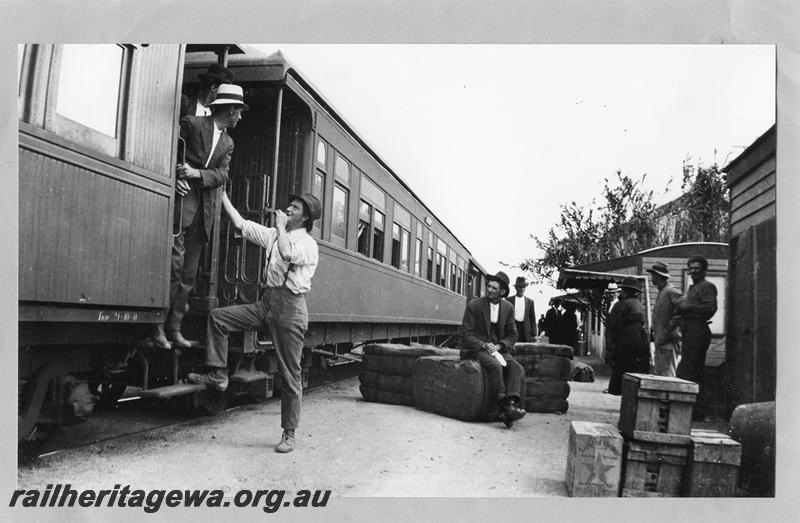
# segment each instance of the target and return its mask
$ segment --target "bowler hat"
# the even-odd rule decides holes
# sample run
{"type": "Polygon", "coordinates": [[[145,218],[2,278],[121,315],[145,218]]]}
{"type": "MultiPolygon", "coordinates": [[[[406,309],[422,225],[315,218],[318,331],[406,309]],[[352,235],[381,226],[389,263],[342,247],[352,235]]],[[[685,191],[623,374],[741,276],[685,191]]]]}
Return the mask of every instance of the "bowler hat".
{"type": "Polygon", "coordinates": [[[636,278],[631,276],[627,276],[629,277],[624,278],[623,282],[618,286],[625,288],[635,291],[635,292],[639,292],[640,290],[638,282],[636,278]]]}
{"type": "Polygon", "coordinates": [[[243,91],[242,87],[234,84],[221,84],[218,89],[216,97],[211,103],[210,105],[223,105],[221,104],[238,105],[243,106],[243,110],[248,110],[249,106],[243,102],[243,91]]]}
{"type": "Polygon", "coordinates": [[[516,278],[514,286],[517,287],[526,287],[528,284],[525,278],[520,276],[516,278]]]}
{"type": "Polygon", "coordinates": [[[234,77],[233,73],[227,68],[217,64],[212,64],[205,73],[197,73],[198,78],[208,83],[217,83],[221,84],[226,83],[231,83],[234,77]]]}
{"type": "Polygon", "coordinates": [[[500,271],[493,276],[491,275],[487,275],[486,278],[487,283],[493,281],[499,282],[503,290],[504,290],[506,295],[510,294],[509,293],[509,285],[510,279],[504,272],[500,271]]]}
{"type": "Polygon", "coordinates": [[[665,278],[669,278],[670,276],[668,267],[665,263],[661,262],[655,262],[651,268],[645,270],[652,274],[656,274],[661,276],[665,278]]]}
{"type": "Polygon", "coordinates": [[[321,204],[315,196],[309,193],[305,193],[301,195],[289,194],[289,201],[299,200],[304,203],[310,219],[306,224],[306,229],[310,232],[313,227],[313,221],[317,219],[321,216],[321,204]]]}

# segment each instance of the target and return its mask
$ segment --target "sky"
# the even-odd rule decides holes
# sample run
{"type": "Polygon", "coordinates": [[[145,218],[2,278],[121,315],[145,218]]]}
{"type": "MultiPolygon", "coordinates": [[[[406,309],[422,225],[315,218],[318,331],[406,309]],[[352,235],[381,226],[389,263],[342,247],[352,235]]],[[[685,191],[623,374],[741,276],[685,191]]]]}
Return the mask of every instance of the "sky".
{"type": "MultiPolygon", "coordinates": [[[[617,169],[637,179],[646,173],[644,188],[654,190],[657,204],[679,196],[682,163],[688,157],[724,166],[775,122],[775,51],[772,45],[351,45],[265,44],[256,46],[266,52],[281,51],[468,248],[490,274],[504,269],[512,279],[524,273],[502,263],[513,265],[538,254],[530,235],[543,237],[559,218],[561,204],[574,200],[584,206],[600,196],[604,177],[613,178],[617,169]],[[671,177],[671,192],[664,191],[671,177]]],[[[532,285],[526,292],[542,313],[550,296],[563,291],[532,285]]]]}

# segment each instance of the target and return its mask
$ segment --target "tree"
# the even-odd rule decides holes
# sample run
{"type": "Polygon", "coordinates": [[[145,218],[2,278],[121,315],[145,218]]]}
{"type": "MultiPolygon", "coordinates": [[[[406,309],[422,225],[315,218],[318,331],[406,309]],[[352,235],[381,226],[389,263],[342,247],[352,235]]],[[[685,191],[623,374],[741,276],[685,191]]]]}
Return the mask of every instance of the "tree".
{"type": "Polygon", "coordinates": [[[599,206],[594,199],[589,206],[583,207],[573,202],[562,204],[559,223],[550,228],[544,239],[532,236],[537,248],[544,254],[540,257],[523,260],[518,266],[530,274],[534,282],[554,284],[553,274],[560,267],[568,267],[626,255],[651,247],[656,237],[656,231],[652,222],[652,214],[656,207],[653,201],[653,191],[644,191],[643,186],[646,175],[635,181],[618,170],[613,185],[606,177],[602,195],[605,204],[599,206]]]}
{"type": "Polygon", "coordinates": [[[550,228],[544,239],[531,236],[543,256],[524,260],[517,265],[529,274],[534,282],[555,284],[553,274],[561,267],[570,267],[633,254],[654,247],[675,243],[709,241],[724,242],[728,238],[729,200],[725,177],[716,163],[706,168],[701,162],[693,163],[688,156],[682,167],[681,196],[660,207],[653,203],[653,191],[644,189],[646,174],[636,181],[618,170],[613,184],[605,178],[601,206],[594,199],[589,206],[582,207],[573,202],[561,205],[561,214],[558,224],[550,228]]]}

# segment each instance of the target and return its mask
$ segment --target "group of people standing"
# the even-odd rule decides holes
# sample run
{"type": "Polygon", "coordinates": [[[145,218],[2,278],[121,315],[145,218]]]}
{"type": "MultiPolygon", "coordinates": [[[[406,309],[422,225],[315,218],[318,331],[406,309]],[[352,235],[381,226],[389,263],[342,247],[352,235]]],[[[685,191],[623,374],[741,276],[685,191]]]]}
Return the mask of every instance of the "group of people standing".
{"type": "Polygon", "coordinates": [[[540,321],[542,328],[542,334],[546,334],[549,343],[556,344],[569,345],[576,351],[579,337],[578,324],[578,320],[576,312],[577,307],[574,302],[566,300],[556,297],[551,299],[549,304],[550,306],[545,316],[540,321]]]}
{"type": "MultiPolygon", "coordinates": [[[[606,323],[606,360],[613,367],[607,393],[620,395],[623,373],[650,373],[651,361],[654,373],[661,376],[676,377],[695,382],[702,388],[706,354],[711,341],[710,321],[717,309],[717,290],[714,284],[705,279],[709,263],[705,257],[697,255],[689,258],[687,262],[687,272],[693,282],[685,295],[669,282],[671,276],[667,264],[658,261],[647,271],[659,292],[654,307],[650,334],[645,330],[646,318],[644,308],[638,297],[640,290],[636,277],[626,277],[620,285],[609,289],[608,297],[611,304],[606,323]],[[650,344],[652,340],[655,349],[651,357],[650,344]]],[[[695,416],[699,418],[704,415],[699,409],[695,409],[695,416]]]]}

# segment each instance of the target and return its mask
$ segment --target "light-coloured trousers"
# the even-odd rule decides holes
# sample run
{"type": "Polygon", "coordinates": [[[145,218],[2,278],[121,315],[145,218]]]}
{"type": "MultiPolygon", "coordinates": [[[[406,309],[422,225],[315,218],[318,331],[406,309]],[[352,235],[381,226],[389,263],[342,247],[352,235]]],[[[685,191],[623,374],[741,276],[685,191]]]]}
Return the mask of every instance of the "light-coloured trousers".
{"type": "Polygon", "coordinates": [[[281,424],[284,429],[296,429],[299,423],[302,394],[301,359],[308,319],[305,294],[295,294],[285,287],[279,288],[268,288],[260,301],[252,304],[238,305],[211,310],[208,317],[207,334],[206,365],[213,367],[227,368],[228,336],[231,332],[257,331],[269,332],[272,339],[282,380],[281,395],[281,424]]]}
{"type": "Polygon", "coordinates": [[[655,344],[654,367],[654,373],[659,376],[672,377],[676,376],[677,363],[680,352],[680,341],[676,341],[663,344],[655,344]]]}

